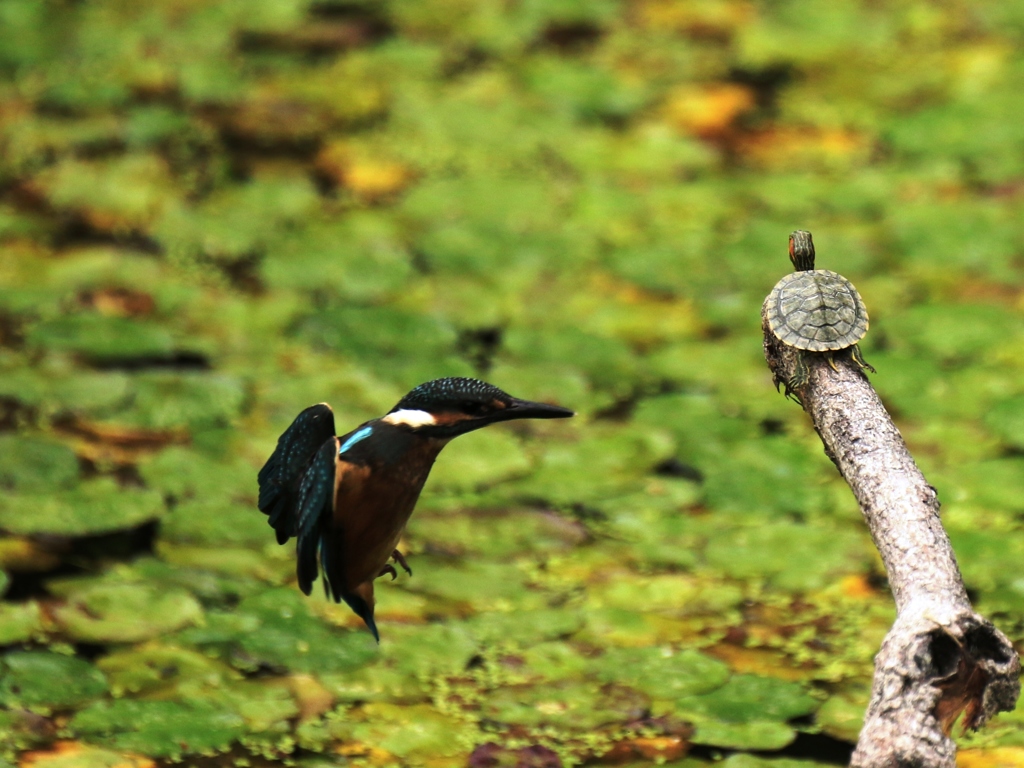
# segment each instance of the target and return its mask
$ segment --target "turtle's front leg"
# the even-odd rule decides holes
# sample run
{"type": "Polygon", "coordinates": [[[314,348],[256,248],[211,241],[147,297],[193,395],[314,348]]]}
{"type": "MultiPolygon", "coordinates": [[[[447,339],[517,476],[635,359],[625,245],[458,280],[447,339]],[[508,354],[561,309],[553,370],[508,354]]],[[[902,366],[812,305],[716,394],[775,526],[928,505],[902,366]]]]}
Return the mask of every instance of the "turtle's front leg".
{"type": "Polygon", "coordinates": [[[796,350],[795,363],[793,373],[788,383],[790,388],[794,390],[801,388],[807,384],[809,379],[809,369],[807,363],[807,352],[803,350],[796,350]]]}
{"type": "Polygon", "coordinates": [[[867,369],[873,373],[877,373],[876,369],[865,361],[857,343],[851,346],[851,356],[854,362],[858,365],[861,370],[867,369]]]}
{"type": "Polygon", "coordinates": [[[795,394],[796,390],[806,385],[809,379],[809,370],[806,359],[807,351],[796,349],[795,360],[793,372],[789,379],[785,384],[785,395],[799,403],[802,403],[798,395],[795,394]]]}

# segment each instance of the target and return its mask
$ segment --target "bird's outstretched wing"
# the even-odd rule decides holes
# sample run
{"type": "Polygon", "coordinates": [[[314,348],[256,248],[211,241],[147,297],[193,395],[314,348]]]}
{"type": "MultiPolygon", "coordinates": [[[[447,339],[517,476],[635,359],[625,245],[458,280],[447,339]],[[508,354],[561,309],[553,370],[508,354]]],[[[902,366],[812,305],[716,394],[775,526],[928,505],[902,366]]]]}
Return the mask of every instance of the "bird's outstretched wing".
{"type": "Polygon", "coordinates": [[[277,447],[259,473],[259,509],[268,515],[268,522],[275,530],[278,543],[283,544],[291,537],[296,535],[299,489],[303,474],[319,448],[335,434],[333,413],[327,404],[321,403],[303,410],[278,440],[277,447]]]}
{"type": "MultiPolygon", "coordinates": [[[[308,595],[319,572],[318,553],[323,559],[328,557],[323,544],[330,528],[334,502],[339,443],[338,438],[333,436],[320,447],[302,478],[299,489],[297,522],[297,575],[300,589],[308,595]]],[[[331,586],[325,561],[324,584],[329,593],[331,586]]]]}
{"type": "Polygon", "coordinates": [[[333,437],[324,443],[303,475],[299,490],[297,524],[297,575],[299,588],[308,596],[319,573],[322,577],[325,594],[336,602],[344,601],[364,620],[379,643],[379,635],[374,618],[373,580],[357,585],[350,585],[345,583],[345,529],[338,523],[335,507],[337,502],[336,489],[339,485],[359,480],[358,475],[365,469],[340,458],[344,447],[343,438],[333,437]]]}

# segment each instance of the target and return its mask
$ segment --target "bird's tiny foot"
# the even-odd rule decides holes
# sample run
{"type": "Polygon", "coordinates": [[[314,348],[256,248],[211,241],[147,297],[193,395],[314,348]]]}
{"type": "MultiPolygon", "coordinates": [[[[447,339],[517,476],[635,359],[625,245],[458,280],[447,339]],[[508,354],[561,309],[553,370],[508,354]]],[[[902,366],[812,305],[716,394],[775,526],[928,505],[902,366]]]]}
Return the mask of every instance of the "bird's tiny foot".
{"type": "Polygon", "coordinates": [[[393,559],[404,569],[406,573],[410,576],[412,575],[412,571],[407,562],[403,554],[399,550],[395,549],[392,554],[393,559]]]}
{"type": "Polygon", "coordinates": [[[379,573],[378,577],[382,576],[386,574],[390,574],[393,582],[397,577],[397,573],[393,565],[392,566],[390,563],[385,565],[379,573]]]}

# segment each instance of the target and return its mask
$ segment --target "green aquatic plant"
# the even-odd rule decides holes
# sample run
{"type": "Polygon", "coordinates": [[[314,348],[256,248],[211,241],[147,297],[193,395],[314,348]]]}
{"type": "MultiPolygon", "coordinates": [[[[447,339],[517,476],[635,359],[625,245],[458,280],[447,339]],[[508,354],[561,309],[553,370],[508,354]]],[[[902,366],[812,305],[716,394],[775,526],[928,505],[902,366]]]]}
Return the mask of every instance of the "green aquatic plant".
{"type": "MultiPolygon", "coordinates": [[[[676,766],[795,767],[807,744],[827,745],[829,765],[856,736],[873,655],[893,613],[858,507],[798,414],[770,392],[758,344],[757,306],[778,278],[778,239],[797,227],[811,227],[834,268],[856,283],[873,320],[863,344],[875,385],[943,502],[944,519],[975,602],[1015,641],[1024,637],[1021,551],[1022,317],[1020,263],[1020,2],[972,7],[793,2],[394,0],[390,2],[167,0],[145,3],[0,0],[0,590],[0,763],[48,768],[146,764],[146,759],[241,765],[273,761],[417,766],[574,764],[610,754],[638,766],[664,759],[676,766]],[[456,374],[576,409],[574,424],[522,423],[454,441],[428,483],[401,545],[416,575],[379,586],[379,648],[346,612],[294,589],[292,554],[275,545],[257,508],[256,473],[295,412],[329,400],[341,425],[384,414],[414,383],[456,374]]],[[[965,740],[989,763],[1020,743],[1017,712],[965,740]]]]}

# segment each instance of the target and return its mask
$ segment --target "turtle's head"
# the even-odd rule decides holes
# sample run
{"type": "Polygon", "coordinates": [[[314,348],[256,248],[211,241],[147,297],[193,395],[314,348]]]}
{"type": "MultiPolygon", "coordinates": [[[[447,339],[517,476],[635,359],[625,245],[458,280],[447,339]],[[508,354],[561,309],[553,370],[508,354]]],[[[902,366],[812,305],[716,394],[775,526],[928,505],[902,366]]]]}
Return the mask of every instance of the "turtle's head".
{"type": "Polygon", "coordinates": [[[796,230],[789,237],[789,256],[794,266],[797,271],[808,271],[814,269],[815,251],[810,231],[796,230]]]}

